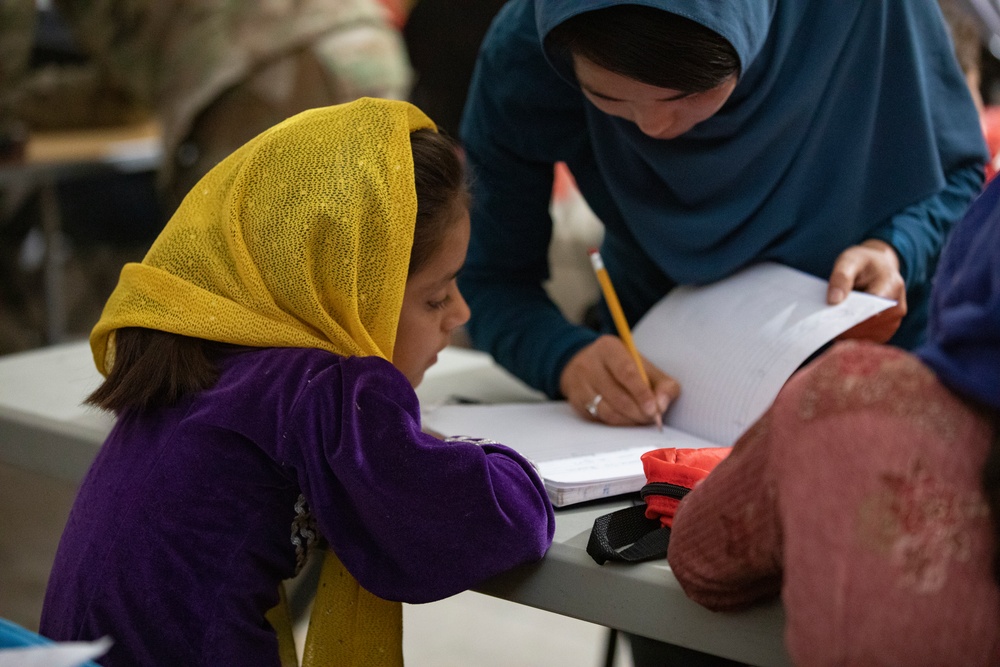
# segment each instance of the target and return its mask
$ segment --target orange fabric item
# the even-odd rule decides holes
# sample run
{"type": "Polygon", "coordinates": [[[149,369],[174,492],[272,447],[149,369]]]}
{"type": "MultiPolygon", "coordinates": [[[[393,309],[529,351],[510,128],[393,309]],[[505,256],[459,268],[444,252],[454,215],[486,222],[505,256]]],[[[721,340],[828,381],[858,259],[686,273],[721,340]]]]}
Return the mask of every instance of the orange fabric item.
{"type": "Polygon", "coordinates": [[[986,181],[988,182],[994,178],[1000,169],[1000,106],[986,106],[979,115],[981,120],[990,158],[985,170],[986,181]]]}
{"type": "MultiPolygon", "coordinates": [[[[693,449],[663,448],[650,451],[641,456],[647,483],[666,483],[691,489],[709,474],[716,465],[728,456],[732,447],[715,447],[693,449]]],[[[658,494],[651,494],[645,497],[647,506],[645,514],[648,519],[659,519],[662,525],[668,528],[672,526],[674,516],[680,499],[658,494]]]]}

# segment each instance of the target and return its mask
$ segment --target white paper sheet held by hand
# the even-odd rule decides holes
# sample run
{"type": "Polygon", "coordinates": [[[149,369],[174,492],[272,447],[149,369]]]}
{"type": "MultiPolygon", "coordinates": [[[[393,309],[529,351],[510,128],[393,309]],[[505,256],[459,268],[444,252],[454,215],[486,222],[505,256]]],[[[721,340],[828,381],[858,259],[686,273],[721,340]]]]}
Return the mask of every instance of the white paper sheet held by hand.
{"type": "Polygon", "coordinates": [[[97,640],[89,642],[69,642],[49,644],[27,647],[0,649],[0,667],[77,667],[105,654],[114,642],[107,636],[97,640]]]}

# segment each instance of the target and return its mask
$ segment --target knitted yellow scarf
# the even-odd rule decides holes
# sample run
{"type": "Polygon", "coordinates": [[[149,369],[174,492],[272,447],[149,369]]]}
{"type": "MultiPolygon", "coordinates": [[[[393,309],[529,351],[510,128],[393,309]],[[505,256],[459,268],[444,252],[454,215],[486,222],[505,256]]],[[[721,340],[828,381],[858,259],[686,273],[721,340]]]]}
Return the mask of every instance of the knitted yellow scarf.
{"type": "MultiPolygon", "coordinates": [[[[406,281],[417,206],[409,135],[412,130],[436,127],[418,108],[404,102],[363,98],[355,102],[303,112],[257,136],[214,168],[189,193],[140,264],[127,264],[90,338],[96,366],[105,375],[114,363],[114,330],[124,327],[143,327],[232,344],[265,347],[316,347],[347,356],[377,356],[391,360],[406,281]]],[[[400,604],[382,601],[362,589],[331,553],[327,560],[310,624],[304,664],[345,665],[402,665],[400,604]]],[[[287,614],[275,613],[275,625],[287,625],[287,614]]],[[[279,632],[288,640],[288,627],[279,632]]],[[[290,655],[284,643],[283,660],[290,655]]]]}

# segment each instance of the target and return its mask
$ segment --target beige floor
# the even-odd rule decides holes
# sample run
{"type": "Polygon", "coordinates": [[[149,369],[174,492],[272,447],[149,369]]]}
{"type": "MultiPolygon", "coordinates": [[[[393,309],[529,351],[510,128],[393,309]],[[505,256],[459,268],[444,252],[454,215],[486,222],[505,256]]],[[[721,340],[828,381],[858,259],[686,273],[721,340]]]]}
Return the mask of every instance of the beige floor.
{"type": "MultiPolygon", "coordinates": [[[[516,666],[576,667],[602,664],[607,631],[601,627],[468,591],[438,603],[404,606],[404,654],[408,667],[509,667],[516,666]]],[[[49,479],[0,464],[0,615],[32,629],[37,629],[48,571],[75,492],[74,485],[49,479]]],[[[631,667],[631,661],[626,648],[619,645],[616,667],[631,667]]]]}

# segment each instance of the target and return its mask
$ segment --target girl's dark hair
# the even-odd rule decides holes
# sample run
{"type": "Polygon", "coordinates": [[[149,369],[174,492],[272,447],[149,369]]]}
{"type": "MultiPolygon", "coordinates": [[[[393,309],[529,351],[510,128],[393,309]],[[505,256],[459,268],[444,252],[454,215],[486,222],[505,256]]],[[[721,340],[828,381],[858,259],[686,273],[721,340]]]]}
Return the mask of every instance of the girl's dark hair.
{"type": "Polygon", "coordinates": [[[211,347],[222,349],[222,344],[178,334],[138,327],[125,327],[114,331],[108,345],[113,347],[114,353],[110,371],[102,384],[86,398],[85,403],[117,413],[129,408],[144,410],[174,404],[187,394],[209,388],[215,384],[218,374],[211,347]]]}
{"type": "Polygon", "coordinates": [[[740,71],[739,57],[732,45],[720,35],[692,20],[657,8],[635,5],[619,5],[586,12],[574,16],[552,29],[546,38],[546,47],[553,56],[571,63],[571,55],[584,57],[600,67],[646,84],[687,93],[696,93],[713,89],[740,71]]]}
{"type": "Polygon", "coordinates": [[[983,468],[981,476],[982,488],[990,510],[991,518],[994,529],[994,547],[993,568],[994,578],[1000,584],[1000,411],[992,410],[994,430],[990,450],[983,468]]]}
{"type": "MultiPolygon", "coordinates": [[[[142,410],[172,405],[186,395],[213,387],[218,377],[217,359],[221,352],[232,346],[187,336],[138,327],[126,327],[115,331],[109,345],[113,345],[113,362],[107,378],[86,400],[87,404],[118,413],[131,407],[142,410]]],[[[417,213],[408,276],[420,270],[431,258],[469,203],[469,194],[457,145],[453,140],[432,130],[418,130],[411,133],[417,201],[417,213]]]]}
{"type": "Polygon", "coordinates": [[[417,215],[408,272],[408,276],[420,270],[441,245],[447,233],[468,207],[470,200],[464,169],[457,143],[445,134],[427,129],[411,132],[411,147],[413,156],[417,199],[417,215]]]}

